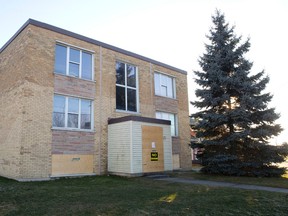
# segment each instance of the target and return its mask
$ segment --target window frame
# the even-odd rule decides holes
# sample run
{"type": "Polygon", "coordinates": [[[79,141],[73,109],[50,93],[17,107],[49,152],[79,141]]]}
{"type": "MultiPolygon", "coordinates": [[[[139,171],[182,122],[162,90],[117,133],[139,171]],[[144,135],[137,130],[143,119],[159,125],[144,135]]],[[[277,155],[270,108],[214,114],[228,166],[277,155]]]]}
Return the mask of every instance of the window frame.
{"type": "Polygon", "coordinates": [[[176,99],[176,77],[172,76],[168,74],[157,71],[154,71],[154,92],[156,96],[166,97],[167,98],[176,99]],[[172,97],[168,96],[168,92],[167,94],[164,94],[161,90],[162,88],[160,87],[166,87],[167,90],[168,88],[168,86],[166,85],[162,85],[161,79],[162,81],[164,76],[165,77],[166,77],[171,79],[172,81],[172,97]],[[156,92],[156,77],[155,79],[156,74],[159,75],[159,84],[158,86],[160,93],[156,92]]]}
{"type": "Polygon", "coordinates": [[[83,48],[60,42],[57,41],[55,45],[55,50],[54,55],[55,53],[54,60],[54,73],[60,75],[72,77],[89,81],[94,81],[94,51],[88,50],[83,48]],[[62,73],[56,72],[56,64],[55,66],[56,60],[56,50],[57,46],[61,46],[66,48],[66,52],[65,73],[62,73]],[[82,68],[83,66],[83,53],[90,54],[91,56],[91,79],[83,78],[82,68]],[[70,58],[70,53],[71,49],[76,50],[80,52],[79,62],[72,61],[70,58]],[[79,69],[78,76],[76,76],[70,73],[69,69],[70,67],[70,63],[73,64],[75,64],[79,66],[79,69]]]}
{"type": "Polygon", "coordinates": [[[53,99],[53,108],[52,125],[52,129],[68,130],[87,131],[94,131],[94,111],[93,113],[94,107],[94,101],[90,99],[75,97],[77,96],[70,96],[58,94],[54,94],[53,99]],[[64,125],[63,127],[55,126],[54,125],[54,110],[55,96],[57,96],[64,97],[65,101],[64,99],[64,125]],[[91,124],[90,129],[81,128],[82,105],[82,100],[85,100],[90,102],[91,103],[90,116],[91,124]],[[77,99],[78,101],[78,114],[77,112],[78,118],[78,126],[76,127],[69,127],[68,125],[69,117],[68,119],[69,114],[75,114],[75,112],[69,112],[69,99],[77,99]]]}
{"type": "Polygon", "coordinates": [[[116,84],[115,91],[115,103],[116,111],[119,112],[135,113],[139,113],[140,108],[139,105],[139,91],[138,72],[138,68],[136,65],[129,63],[124,62],[119,60],[117,60],[115,66],[115,74],[116,72],[116,67],[118,63],[126,65],[125,66],[125,76],[124,84],[117,84],[117,77],[115,83],[116,84]],[[123,109],[117,109],[117,87],[121,87],[125,89],[125,110],[123,109]],[[131,89],[136,91],[136,111],[132,111],[128,110],[128,89],[131,89]],[[135,67],[136,76],[135,79],[135,83],[136,87],[128,86],[127,73],[127,65],[129,65],[135,67]]]}
{"type": "Polygon", "coordinates": [[[178,131],[178,115],[174,113],[172,113],[161,111],[156,111],[155,114],[155,118],[158,119],[166,120],[170,120],[171,124],[171,136],[173,137],[177,137],[179,136],[178,131]],[[162,118],[157,118],[157,114],[162,114],[160,115],[164,114],[173,115],[174,121],[174,135],[172,132],[172,123],[170,119],[163,118],[161,117],[162,118]]]}

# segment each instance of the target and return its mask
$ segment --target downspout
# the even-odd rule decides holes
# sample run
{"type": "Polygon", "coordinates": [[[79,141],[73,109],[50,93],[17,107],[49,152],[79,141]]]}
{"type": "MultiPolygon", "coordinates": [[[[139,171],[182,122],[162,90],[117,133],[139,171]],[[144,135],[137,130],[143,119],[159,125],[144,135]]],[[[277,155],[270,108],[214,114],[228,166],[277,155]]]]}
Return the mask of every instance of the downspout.
{"type": "Polygon", "coordinates": [[[99,175],[101,175],[101,156],[102,132],[102,99],[102,48],[100,45],[99,60],[99,68],[100,74],[99,81],[100,85],[99,83],[100,90],[99,91],[100,96],[99,101],[99,143],[98,152],[99,156],[98,161],[99,159],[98,163],[99,175]]]}
{"type": "MultiPolygon", "coordinates": [[[[154,97],[153,99],[154,95],[153,89],[155,91],[153,87],[154,87],[154,80],[152,66],[151,62],[149,63],[150,65],[150,77],[151,85],[150,83],[151,95],[151,101],[153,105],[154,109],[153,111],[156,112],[155,108],[154,97]]],[[[154,116],[151,117],[154,118],[156,117],[154,112],[154,116]]]]}

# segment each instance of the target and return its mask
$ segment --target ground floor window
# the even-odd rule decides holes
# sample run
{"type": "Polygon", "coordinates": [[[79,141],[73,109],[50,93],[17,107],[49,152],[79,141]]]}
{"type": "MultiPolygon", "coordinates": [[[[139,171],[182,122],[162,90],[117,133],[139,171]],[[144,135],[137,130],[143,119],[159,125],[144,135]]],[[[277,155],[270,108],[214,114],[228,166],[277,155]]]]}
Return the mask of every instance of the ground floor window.
{"type": "Polygon", "coordinates": [[[177,125],[177,115],[172,113],[160,112],[157,111],[156,113],[156,117],[157,119],[170,120],[171,122],[171,136],[178,136],[177,125]]]}
{"type": "Polygon", "coordinates": [[[53,116],[53,127],[58,128],[81,129],[88,130],[92,130],[92,125],[93,121],[92,117],[93,111],[92,113],[93,107],[92,109],[93,104],[92,100],[83,99],[74,97],[70,97],[61,95],[54,95],[53,116]]]}

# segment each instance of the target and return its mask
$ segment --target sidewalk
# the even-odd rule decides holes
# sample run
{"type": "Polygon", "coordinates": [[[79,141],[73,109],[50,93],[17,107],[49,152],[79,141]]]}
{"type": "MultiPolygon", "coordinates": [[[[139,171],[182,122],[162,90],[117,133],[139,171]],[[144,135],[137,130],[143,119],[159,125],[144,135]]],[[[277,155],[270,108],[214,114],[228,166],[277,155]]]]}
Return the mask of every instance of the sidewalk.
{"type": "Polygon", "coordinates": [[[288,189],[282,188],[278,188],[262,186],[250,185],[233,183],[223,182],[212,181],[202,180],[191,179],[187,178],[171,177],[160,177],[153,180],[155,180],[179,183],[194,184],[201,185],[205,185],[213,187],[226,187],[242,189],[251,190],[258,190],[274,192],[288,193],[288,189]]]}

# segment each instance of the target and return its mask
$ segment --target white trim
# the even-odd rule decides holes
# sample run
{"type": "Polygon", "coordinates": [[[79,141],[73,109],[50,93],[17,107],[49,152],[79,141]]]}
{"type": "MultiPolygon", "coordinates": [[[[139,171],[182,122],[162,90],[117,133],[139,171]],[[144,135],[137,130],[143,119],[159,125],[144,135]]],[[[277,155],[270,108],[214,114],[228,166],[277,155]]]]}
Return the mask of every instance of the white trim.
{"type": "Polygon", "coordinates": [[[92,54],[96,53],[94,52],[96,51],[91,50],[81,47],[70,44],[59,40],[56,40],[56,44],[60,44],[61,46],[61,44],[65,46],[67,46],[81,50],[89,52],[92,54]]]}

